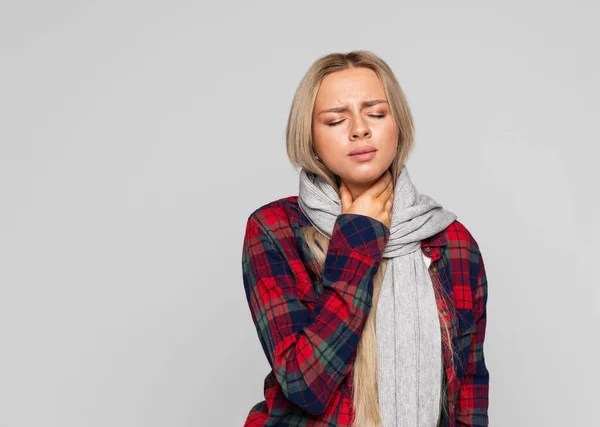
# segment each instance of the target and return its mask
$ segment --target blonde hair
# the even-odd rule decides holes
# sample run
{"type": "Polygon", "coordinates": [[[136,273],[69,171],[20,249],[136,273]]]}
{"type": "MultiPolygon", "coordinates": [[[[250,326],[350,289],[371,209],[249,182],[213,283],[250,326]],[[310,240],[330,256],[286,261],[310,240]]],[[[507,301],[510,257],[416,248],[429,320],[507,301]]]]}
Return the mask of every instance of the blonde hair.
{"type": "MultiPolygon", "coordinates": [[[[339,193],[340,178],[315,158],[312,134],[312,121],[314,104],[322,79],[330,73],[351,68],[367,68],[373,70],[380,79],[388,101],[392,116],[398,128],[398,152],[390,167],[394,186],[414,143],[414,128],[412,114],[403,91],[391,69],[381,58],[368,51],[353,51],[348,53],[332,53],[317,59],[303,77],[295,93],[288,120],[286,134],[286,143],[288,158],[295,168],[304,168],[318,175],[327,182],[339,193]]],[[[353,377],[353,399],[354,417],[353,426],[364,427],[380,427],[382,423],[378,400],[377,377],[377,356],[375,323],[377,302],[388,260],[384,257],[373,280],[372,307],[361,334],[351,372],[353,377]]],[[[316,260],[323,266],[325,261],[329,239],[310,225],[303,229],[304,237],[316,260]]],[[[452,350],[451,325],[441,317],[443,344],[452,350]]],[[[442,390],[441,409],[447,413],[447,408],[442,406],[446,390],[442,390]]]]}

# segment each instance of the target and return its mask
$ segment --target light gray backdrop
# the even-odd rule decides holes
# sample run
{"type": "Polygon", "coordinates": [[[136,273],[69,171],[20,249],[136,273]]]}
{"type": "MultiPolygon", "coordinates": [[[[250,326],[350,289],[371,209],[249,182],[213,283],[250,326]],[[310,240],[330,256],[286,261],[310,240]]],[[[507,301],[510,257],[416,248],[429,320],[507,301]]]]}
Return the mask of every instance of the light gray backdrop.
{"type": "Polygon", "coordinates": [[[454,211],[479,242],[486,263],[489,283],[488,328],[485,349],[490,376],[490,418],[492,426],[588,426],[597,421],[600,301],[597,261],[600,236],[598,191],[599,43],[599,11],[594,2],[504,1],[487,8],[479,2],[428,2],[428,8],[405,2],[318,2],[66,1],[1,2],[0,11],[0,427],[134,427],[241,426],[250,408],[262,398],[263,379],[269,371],[245,301],[241,272],[241,247],[247,216],[261,204],[297,193],[297,174],[288,163],[284,145],[285,124],[296,85],[314,59],[329,52],[368,49],[382,56],[396,73],[414,112],[417,132],[416,148],[408,164],[417,187],[454,211]]]}

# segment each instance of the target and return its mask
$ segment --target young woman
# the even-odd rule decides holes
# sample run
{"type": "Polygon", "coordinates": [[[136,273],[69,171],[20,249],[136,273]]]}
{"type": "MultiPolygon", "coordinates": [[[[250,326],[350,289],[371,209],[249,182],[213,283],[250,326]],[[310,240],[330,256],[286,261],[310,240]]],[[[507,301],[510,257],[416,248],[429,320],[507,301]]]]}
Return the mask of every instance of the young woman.
{"type": "Polygon", "coordinates": [[[482,257],[476,240],[456,216],[427,195],[419,193],[410,178],[405,163],[413,145],[413,119],[404,94],[391,69],[382,59],[367,51],[329,54],[314,62],[297,89],[290,112],[287,130],[287,151],[291,163],[300,170],[299,194],[264,204],[249,215],[243,244],[242,265],[245,293],[262,348],[272,369],[264,380],[264,400],[252,407],[244,426],[413,426],[488,426],[488,375],[483,350],[486,322],[487,281],[482,257]]]}

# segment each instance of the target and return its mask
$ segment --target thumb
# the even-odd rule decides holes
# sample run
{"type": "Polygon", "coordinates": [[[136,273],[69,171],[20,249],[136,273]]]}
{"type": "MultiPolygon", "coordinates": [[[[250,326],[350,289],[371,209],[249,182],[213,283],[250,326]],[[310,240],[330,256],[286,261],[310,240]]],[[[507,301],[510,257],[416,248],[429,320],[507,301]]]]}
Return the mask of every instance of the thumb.
{"type": "Polygon", "coordinates": [[[343,182],[342,182],[340,187],[340,191],[342,204],[342,212],[346,212],[349,208],[352,203],[353,202],[351,193],[349,191],[343,182]]]}

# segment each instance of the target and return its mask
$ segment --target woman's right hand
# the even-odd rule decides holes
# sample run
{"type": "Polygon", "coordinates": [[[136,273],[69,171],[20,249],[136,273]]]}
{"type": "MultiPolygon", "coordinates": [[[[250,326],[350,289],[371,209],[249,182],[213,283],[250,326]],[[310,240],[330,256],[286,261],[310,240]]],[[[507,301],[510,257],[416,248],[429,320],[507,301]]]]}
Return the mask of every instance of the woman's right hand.
{"type": "Polygon", "coordinates": [[[349,213],[365,215],[375,219],[385,224],[389,229],[391,225],[393,199],[394,195],[392,179],[391,173],[388,169],[381,177],[359,196],[355,200],[343,181],[340,187],[340,191],[342,204],[342,213],[349,213]]]}

